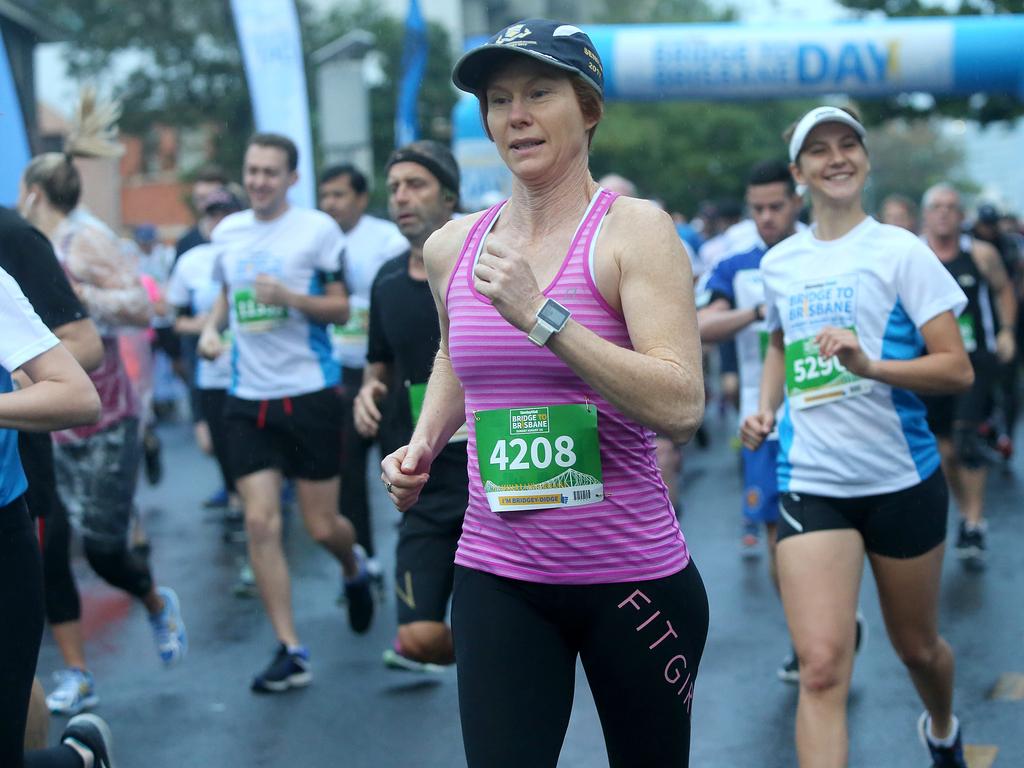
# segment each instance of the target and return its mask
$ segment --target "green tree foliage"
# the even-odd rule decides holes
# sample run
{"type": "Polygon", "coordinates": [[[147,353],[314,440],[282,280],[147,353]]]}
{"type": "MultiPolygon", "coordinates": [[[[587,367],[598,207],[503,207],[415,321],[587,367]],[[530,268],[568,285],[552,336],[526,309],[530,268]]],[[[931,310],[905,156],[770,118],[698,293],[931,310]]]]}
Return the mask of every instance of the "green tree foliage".
{"type": "Polygon", "coordinates": [[[120,128],[127,133],[145,134],[155,122],[177,127],[212,126],[217,133],[216,156],[227,168],[239,168],[245,139],[253,128],[248,93],[228,0],[177,0],[173,3],[156,0],[43,0],[40,4],[73,31],[68,40],[66,61],[70,75],[79,80],[113,84],[114,95],[121,99],[124,107],[120,128]],[[118,66],[111,66],[117,56],[118,66]]]}
{"type": "Polygon", "coordinates": [[[717,10],[709,3],[704,0],[632,0],[626,3],[619,0],[605,0],[603,8],[595,13],[595,23],[616,24],[640,23],[649,24],[712,21],[727,21],[734,18],[734,12],[728,8],[717,10]]]}
{"type": "MultiPolygon", "coordinates": [[[[592,148],[592,166],[597,176],[614,171],[636,182],[641,194],[663,200],[667,208],[692,215],[703,200],[742,199],[747,175],[752,165],[763,159],[786,158],[781,133],[810,103],[781,101],[769,104],[741,102],[725,103],[683,102],[609,103],[592,148]]],[[[634,0],[628,3],[608,2],[596,20],[602,23],[669,23],[730,20],[731,12],[716,12],[710,4],[697,0],[634,0]]]]}
{"type": "MultiPolygon", "coordinates": [[[[304,45],[308,54],[355,29],[363,29],[375,35],[384,80],[370,92],[372,145],[375,161],[378,167],[378,183],[382,181],[379,170],[394,147],[394,123],[404,37],[404,20],[386,15],[377,5],[366,1],[358,9],[351,11],[336,8],[322,17],[307,9],[302,12],[304,45]]],[[[451,138],[450,118],[457,96],[450,79],[453,62],[449,37],[444,27],[428,21],[428,61],[419,96],[418,110],[421,138],[434,139],[447,144],[451,138]]],[[[375,204],[381,204],[383,183],[375,184],[375,204]]]]}
{"type": "MultiPolygon", "coordinates": [[[[1024,113],[1024,103],[1012,95],[979,93],[969,97],[937,96],[933,101],[916,99],[903,95],[864,103],[864,116],[869,123],[894,118],[912,119],[933,115],[940,115],[974,120],[984,125],[992,122],[1014,120],[1024,113]]],[[[961,0],[957,6],[932,0],[838,0],[842,5],[855,11],[860,15],[883,13],[891,17],[913,17],[963,15],[986,15],[1006,13],[1024,14],[1024,0],[961,0]]]]}
{"type": "MultiPolygon", "coordinates": [[[[131,0],[42,0],[41,5],[71,31],[66,60],[69,76],[112,85],[113,92],[123,103],[122,131],[144,135],[155,122],[184,129],[212,125],[216,131],[215,160],[232,172],[240,166],[246,140],[254,128],[250,101],[229,0],[131,0]],[[118,66],[111,64],[120,55],[118,66]]],[[[395,101],[404,32],[404,20],[386,17],[369,2],[351,13],[335,10],[323,16],[302,0],[298,4],[307,64],[307,85],[312,89],[315,77],[308,58],[311,52],[356,27],[375,33],[385,79],[371,94],[372,128],[375,156],[381,163],[393,147],[395,101]]],[[[419,103],[422,135],[447,141],[450,133],[449,117],[456,98],[449,79],[452,64],[449,40],[443,28],[431,22],[428,34],[431,55],[419,103]]],[[[312,118],[316,121],[315,103],[312,118]]]]}
{"type": "Polygon", "coordinates": [[[811,102],[779,101],[770,103],[611,103],[606,105],[606,116],[598,128],[592,149],[592,165],[596,175],[612,172],[620,173],[636,183],[642,195],[660,198],[669,210],[677,210],[689,216],[694,214],[700,202],[725,198],[742,199],[749,170],[758,161],[772,159],[786,160],[786,148],[781,135],[786,127],[812,106],[811,102]]]}
{"type": "Polygon", "coordinates": [[[912,122],[894,121],[877,130],[870,130],[867,142],[872,169],[865,197],[865,206],[870,211],[878,212],[885,197],[895,193],[919,201],[928,187],[940,182],[952,183],[966,193],[977,191],[976,185],[962,174],[963,151],[937,131],[932,121],[917,120],[912,122]]]}

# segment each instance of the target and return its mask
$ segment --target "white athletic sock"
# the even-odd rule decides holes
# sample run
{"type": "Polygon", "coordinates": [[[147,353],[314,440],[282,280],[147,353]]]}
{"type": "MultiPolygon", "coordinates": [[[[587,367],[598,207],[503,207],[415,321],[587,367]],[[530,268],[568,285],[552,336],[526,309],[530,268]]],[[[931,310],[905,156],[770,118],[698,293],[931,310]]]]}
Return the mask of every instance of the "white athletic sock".
{"type": "Polygon", "coordinates": [[[959,721],[954,714],[951,718],[951,728],[950,733],[946,738],[942,739],[935,737],[932,728],[932,721],[930,715],[927,724],[927,735],[928,739],[934,746],[948,748],[953,746],[959,733],[959,721]]]}

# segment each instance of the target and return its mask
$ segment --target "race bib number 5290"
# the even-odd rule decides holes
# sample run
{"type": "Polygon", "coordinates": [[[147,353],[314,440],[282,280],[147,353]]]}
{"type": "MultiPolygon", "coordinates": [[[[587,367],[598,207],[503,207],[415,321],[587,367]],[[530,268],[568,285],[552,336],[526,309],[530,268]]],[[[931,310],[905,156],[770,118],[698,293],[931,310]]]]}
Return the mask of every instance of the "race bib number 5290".
{"type": "Polygon", "coordinates": [[[870,390],[871,383],[849,372],[835,356],[826,358],[820,355],[818,347],[813,338],[804,338],[786,345],[785,352],[786,376],[786,389],[791,407],[800,410],[836,401],[848,397],[864,394],[870,390]]]}
{"type": "Polygon", "coordinates": [[[479,472],[490,507],[494,512],[580,506],[603,500],[604,496],[597,426],[597,408],[592,404],[581,404],[481,411],[474,414],[479,472]]]}

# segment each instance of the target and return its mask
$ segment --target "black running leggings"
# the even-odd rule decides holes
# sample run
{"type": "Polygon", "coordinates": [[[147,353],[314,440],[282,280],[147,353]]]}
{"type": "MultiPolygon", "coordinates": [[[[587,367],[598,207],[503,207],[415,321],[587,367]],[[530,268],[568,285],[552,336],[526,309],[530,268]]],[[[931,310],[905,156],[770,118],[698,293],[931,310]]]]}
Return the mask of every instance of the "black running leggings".
{"type": "Polygon", "coordinates": [[[0,508],[0,613],[4,616],[6,627],[0,634],[0,751],[0,767],[14,768],[80,768],[83,760],[67,746],[28,753],[23,752],[28,708],[42,634],[44,617],[42,583],[42,569],[37,540],[23,499],[0,508]]]}
{"type": "Polygon", "coordinates": [[[685,768],[689,763],[690,725],[695,681],[707,634],[709,617],[706,591],[693,562],[680,572],[659,580],[582,586],[538,584],[513,580],[457,566],[453,595],[452,622],[457,665],[461,723],[469,768],[553,768],[557,763],[571,712],[577,656],[581,658],[600,717],[611,768],[685,768]]]}
{"type": "Polygon", "coordinates": [[[19,432],[19,450],[28,485],[24,498],[32,517],[39,520],[40,539],[43,543],[44,592],[47,621],[52,625],[80,620],[80,599],[70,562],[70,524],[67,511],[57,492],[52,441],[49,433],[35,433],[19,432]]]}
{"type": "Polygon", "coordinates": [[[360,436],[356,428],[353,412],[354,402],[362,383],[363,370],[343,367],[341,395],[342,410],[341,453],[341,484],[339,496],[339,514],[347,517],[354,526],[358,543],[362,545],[369,557],[375,557],[367,484],[367,460],[373,441],[360,436]]]}

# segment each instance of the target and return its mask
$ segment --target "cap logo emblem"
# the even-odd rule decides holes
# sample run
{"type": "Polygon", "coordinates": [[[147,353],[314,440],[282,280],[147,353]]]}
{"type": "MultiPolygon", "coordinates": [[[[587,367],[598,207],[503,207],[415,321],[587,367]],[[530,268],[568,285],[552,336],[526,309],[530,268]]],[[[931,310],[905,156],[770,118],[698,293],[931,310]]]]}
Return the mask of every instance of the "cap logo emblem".
{"type": "Polygon", "coordinates": [[[533,33],[522,24],[514,24],[506,29],[502,34],[494,43],[498,45],[505,45],[517,40],[520,40],[531,35],[533,33]]]}

